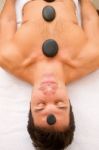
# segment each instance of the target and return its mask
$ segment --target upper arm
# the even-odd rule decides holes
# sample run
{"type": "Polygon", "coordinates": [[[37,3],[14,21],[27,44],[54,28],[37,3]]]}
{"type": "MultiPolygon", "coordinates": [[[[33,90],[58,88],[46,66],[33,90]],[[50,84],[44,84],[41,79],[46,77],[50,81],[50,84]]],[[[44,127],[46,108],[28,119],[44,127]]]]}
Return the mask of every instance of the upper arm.
{"type": "Polygon", "coordinates": [[[16,31],[16,23],[12,20],[6,21],[8,20],[2,19],[0,19],[0,37],[4,38],[6,40],[12,39],[16,31]]]}
{"type": "Polygon", "coordinates": [[[0,36],[6,40],[8,40],[12,38],[15,33],[17,28],[16,21],[16,15],[15,8],[15,4],[14,0],[13,2],[10,0],[6,0],[3,8],[0,14],[0,36]]]}

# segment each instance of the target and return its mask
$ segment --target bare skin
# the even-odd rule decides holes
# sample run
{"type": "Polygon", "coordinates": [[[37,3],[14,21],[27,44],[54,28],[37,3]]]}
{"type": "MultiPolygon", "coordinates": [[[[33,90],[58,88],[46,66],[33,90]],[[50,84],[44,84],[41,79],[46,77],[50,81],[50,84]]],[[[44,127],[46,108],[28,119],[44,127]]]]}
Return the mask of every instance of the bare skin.
{"type": "Polygon", "coordinates": [[[78,23],[75,11],[75,6],[72,0],[57,0],[54,2],[48,4],[44,1],[31,1],[27,3],[24,7],[23,12],[23,23],[19,29],[17,29],[16,25],[15,4],[15,0],[6,0],[5,6],[1,14],[0,21],[0,66],[21,79],[26,81],[30,83],[34,86],[32,96],[31,104],[32,116],[33,114],[35,124],[46,127],[50,127],[46,122],[46,116],[52,112],[56,116],[57,120],[56,124],[52,126],[61,130],[62,129],[69,124],[69,115],[70,105],[68,95],[66,91],[66,85],[71,82],[80,78],[94,71],[99,68],[99,17],[92,3],[88,0],[81,0],[81,2],[82,28],[78,23]],[[57,55],[53,58],[48,58],[42,54],[42,46],[43,42],[48,39],[52,39],[56,40],[59,46],[59,51],[57,55]],[[56,17],[53,22],[49,23],[43,20],[42,15],[42,9],[47,5],[54,6],[56,13],[56,17]]]}

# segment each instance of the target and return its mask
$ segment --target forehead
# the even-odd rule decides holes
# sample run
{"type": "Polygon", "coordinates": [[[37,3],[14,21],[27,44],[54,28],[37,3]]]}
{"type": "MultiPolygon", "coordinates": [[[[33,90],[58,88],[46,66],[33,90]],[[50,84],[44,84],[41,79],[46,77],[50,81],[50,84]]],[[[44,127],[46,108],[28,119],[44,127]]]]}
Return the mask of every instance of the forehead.
{"type": "Polygon", "coordinates": [[[69,127],[70,119],[69,114],[67,118],[66,116],[66,118],[61,120],[60,122],[58,119],[54,125],[49,125],[46,120],[44,121],[42,121],[42,118],[39,114],[39,116],[35,118],[34,114],[32,117],[33,117],[34,124],[39,127],[45,128],[50,130],[53,129],[51,130],[55,129],[61,131],[65,130],[64,129],[69,127]]]}

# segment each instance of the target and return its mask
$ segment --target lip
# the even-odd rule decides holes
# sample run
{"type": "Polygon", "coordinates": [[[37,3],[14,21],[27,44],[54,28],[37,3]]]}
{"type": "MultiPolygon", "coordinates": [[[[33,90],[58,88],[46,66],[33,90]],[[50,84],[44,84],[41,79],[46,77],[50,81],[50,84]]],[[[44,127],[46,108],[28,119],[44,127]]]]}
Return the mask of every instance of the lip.
{"type": "Polygon", "coordinates": [[[40,84],[56,84],[56,82],[55,81],[47,80],[45,81],[44,81],[40,84]]]}
{"type": "Polygon", "coordinates": [[[46,86],[55,87],[57,87],[57,83],[53,75],[51,74],[45,74],[43,77],[42,81],[41,82],[40,87],[42,87],[46,88],[46,86]]]}
{"type": "Polygon", "coordinates": [[[41,83],[57,83],[54,81],[50,80],[46,80],[41,83]]]}

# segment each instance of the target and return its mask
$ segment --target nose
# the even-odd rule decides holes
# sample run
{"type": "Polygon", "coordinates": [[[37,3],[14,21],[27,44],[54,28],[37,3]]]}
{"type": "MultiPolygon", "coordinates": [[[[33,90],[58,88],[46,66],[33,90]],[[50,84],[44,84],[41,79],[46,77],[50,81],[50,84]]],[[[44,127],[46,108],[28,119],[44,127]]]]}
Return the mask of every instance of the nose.
{"type": "Polygon", "coordinates": [[[41,91],[42,89],[42,92],[46,95],[48,95],[55,94],[57,87],[55,84],[51,84],[50,83],[46,84],[43,84],[40,89],[41,91]]]}
{"type": "Polygon", "coordinates": [[[53,94],[55,94],[56,90],[55,87],[49,85],[44,88],[43,89],[43,93],[48,95],[53,94]]]}

